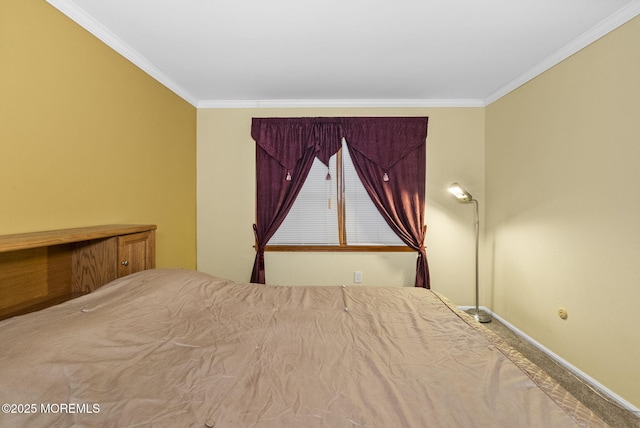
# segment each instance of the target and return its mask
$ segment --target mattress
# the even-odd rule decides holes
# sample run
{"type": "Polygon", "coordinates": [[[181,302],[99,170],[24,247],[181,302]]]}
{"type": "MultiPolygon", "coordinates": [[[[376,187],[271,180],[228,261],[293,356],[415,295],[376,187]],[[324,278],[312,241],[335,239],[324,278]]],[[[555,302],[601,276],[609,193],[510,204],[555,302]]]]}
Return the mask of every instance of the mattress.
{"type": "Polygon", "coordinates": [[[165,269],[140,272],[117,280],[85,296],[35,313],[0,321],[0,403],[4,403],[0,415],[0,427],[50,427],[54,426],[119,427],[530,427],[606,426],[601,420],[536,367],[437,293],[421,288],[342,286],[277,286],[240,283],[193,271],[165,269]]]}

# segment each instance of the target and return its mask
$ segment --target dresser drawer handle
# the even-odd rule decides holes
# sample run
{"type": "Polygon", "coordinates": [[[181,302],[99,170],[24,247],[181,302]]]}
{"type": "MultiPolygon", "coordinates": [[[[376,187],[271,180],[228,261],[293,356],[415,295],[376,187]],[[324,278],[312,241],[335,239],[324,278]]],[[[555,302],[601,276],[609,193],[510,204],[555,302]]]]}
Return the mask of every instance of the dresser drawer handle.
{"type": "Polygon", "coordinates": [[[122,260],[121,265],[126,266],[130,265],[128,264],[130,263],[126,260],[124,261],[123,262],[122,260]]]}

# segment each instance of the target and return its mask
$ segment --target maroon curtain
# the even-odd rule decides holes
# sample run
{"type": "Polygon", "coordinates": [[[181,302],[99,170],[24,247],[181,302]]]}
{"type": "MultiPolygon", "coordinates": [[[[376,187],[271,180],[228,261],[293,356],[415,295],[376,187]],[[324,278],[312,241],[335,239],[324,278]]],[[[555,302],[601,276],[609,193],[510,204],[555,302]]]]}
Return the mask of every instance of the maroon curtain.
{"type": "Polygon", "coordinates": [[[257,191],[256,212],[256,222],[253,226],[255,235],[256,256],[251,277],[253,283],[265,283],[264,248],[288,214],[308,174],[316,156],[327,165],[330,157],[340,148],[339,126],[330,123],[324,124],[305,118],[295,119],[274,119],[252,119],[252,136],[256,142],[256,187],[257,191]],[[322,142],[336,140],[336,144],[326,144],[322,142]],[[336,150],[331,152],[333,146],[336,150]]]}
{"type": "Polygon", "coordinates": [[[357,172],[374,203],[389,225],[407,245],[418,252],[415,286],[430,288],[429,273],[424,244],[426,229],[424,224],[425,172],[425,151],[428,117],[401,117],[367,118],[253,118],[252,136],[256,143],[257,212],[254,227],[256,239],[256,255],[251,282],[265,283],[264,258],[264,247],[284,220],[300,190],[316,156],[327,165],[329,158],[340,149],[341,139],[345,136],[357,172]]]}
{"type": "Polygon", "coordinates": [[[426,228],[424,221],[426,162],[426,142],[428,118],[424,117],[400,118],[387,117],[383,118],[347,118],[343,129],[355,169],[362,183],[378,210],[389,225],[406,245],[418,252],[415,287],[430,288],[430,278],[424,243],[426,228]]]}

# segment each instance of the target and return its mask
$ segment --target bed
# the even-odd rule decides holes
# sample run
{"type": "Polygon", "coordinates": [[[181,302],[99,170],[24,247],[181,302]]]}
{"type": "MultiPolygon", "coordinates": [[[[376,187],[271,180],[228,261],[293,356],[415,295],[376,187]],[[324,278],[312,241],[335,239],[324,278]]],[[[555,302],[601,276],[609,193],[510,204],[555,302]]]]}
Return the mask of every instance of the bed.
{"type": "Polygon", "coordinates": [[[0,417],[0,427],[52,427],[56,426],[108,427],[538,427],[600,427],[606,424],[526,359],[435,292],[420,288],[343,286],[281,286],[246,284],[187,270],[162,269],[139,272],[116,280],[91,293],[44,310],[0,321],[0,403],[4,403],[0,417]]]}

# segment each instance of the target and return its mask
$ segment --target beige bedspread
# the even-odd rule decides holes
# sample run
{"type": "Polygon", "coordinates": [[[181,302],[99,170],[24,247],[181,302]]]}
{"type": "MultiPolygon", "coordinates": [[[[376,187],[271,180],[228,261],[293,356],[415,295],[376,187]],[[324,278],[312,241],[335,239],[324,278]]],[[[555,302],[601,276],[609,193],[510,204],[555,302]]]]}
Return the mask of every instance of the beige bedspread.
{"type": "Polygon", "coordinates": [[[546,427],[605,426],[601,421],[532,366],[522,369],[511,362],[521,357],[501,349],[502,345],[431,291],[417,288],[325,287],[293,287],[244,284],[183,270],[152,270],[124,277],[86,296],[46,310],[0,322],[0,404],[8,403],[0,414],[0,427],[114,426],[207,427],[546,427]]]}

